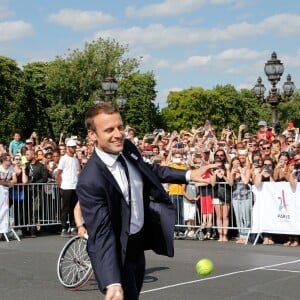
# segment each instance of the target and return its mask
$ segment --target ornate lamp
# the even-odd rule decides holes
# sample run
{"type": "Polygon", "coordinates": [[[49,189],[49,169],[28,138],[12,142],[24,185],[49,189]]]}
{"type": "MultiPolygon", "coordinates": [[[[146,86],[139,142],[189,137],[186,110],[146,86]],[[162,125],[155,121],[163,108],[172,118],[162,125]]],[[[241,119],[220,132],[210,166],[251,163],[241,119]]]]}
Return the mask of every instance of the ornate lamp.
{"type": "Polygon", "coordinates": [[[272,88],[270,89],[267,97],[263,97],[266,90],[265,86],[262,83],[261,77],[258,77],[257,82],[253,89],[259,101],[262,102],[269,103],[272,108],[272,121],[273,125],[278,124],[277,113],[277,108],[278,104],[284,101],[289,101],[296,88],[294,84],[291,80],[291,76],[288,74],[287,79],[283,86],[283,97],[281,96],[280,91],[276,86],[280,79],[284,71],[284,67],[282,62],[277,58],[277,53],[273,52],[270,59],[265,64],[264,71],[270,82],[272,84],[272,88]]]}

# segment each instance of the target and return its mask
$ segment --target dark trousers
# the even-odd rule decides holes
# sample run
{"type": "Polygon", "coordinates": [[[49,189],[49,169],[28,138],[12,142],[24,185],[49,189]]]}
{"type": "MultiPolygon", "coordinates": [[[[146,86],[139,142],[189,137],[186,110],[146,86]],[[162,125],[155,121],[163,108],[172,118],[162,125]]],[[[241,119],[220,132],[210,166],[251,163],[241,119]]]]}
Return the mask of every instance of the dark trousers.
{"type": "Polygon", "coordinates": [[[142,287],[145,271],[145,257],[143,247],[142,233],[138,233],[133,235],[129,237],[127,247],[126,256],[122,272],[122,285],[124,292],[124,300],[138,300],[140,292],[142,287]]]}
{"type": "Polygon", "coordinates": [[[74,208],[78,200],[77,197],[75,190],[65,190],[61,189],[62,202],[61,219],[61,223],[62,229],[67,229],[67,222],[69,217],[70,227],[77,227],[75,226],[74,215],[74,208]]]}

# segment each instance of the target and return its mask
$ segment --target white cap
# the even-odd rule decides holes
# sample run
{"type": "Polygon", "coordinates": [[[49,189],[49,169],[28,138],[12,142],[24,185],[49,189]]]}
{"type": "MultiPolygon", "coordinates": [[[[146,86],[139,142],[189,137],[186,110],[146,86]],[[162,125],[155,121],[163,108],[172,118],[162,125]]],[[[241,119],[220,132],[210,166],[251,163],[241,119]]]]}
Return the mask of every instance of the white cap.
{"type": "Polygon", "coordinates": [[[76,140],[72,139],[69,139],[67,142],[66,146],[68,147],[72,147],[77,146],[77,144],[76,140]]]}
{"type": "Polygon", "coordinates": [[[267,126],[267,122],[262,120],[263,121],[259,121],[258,126],[267,126]]]}

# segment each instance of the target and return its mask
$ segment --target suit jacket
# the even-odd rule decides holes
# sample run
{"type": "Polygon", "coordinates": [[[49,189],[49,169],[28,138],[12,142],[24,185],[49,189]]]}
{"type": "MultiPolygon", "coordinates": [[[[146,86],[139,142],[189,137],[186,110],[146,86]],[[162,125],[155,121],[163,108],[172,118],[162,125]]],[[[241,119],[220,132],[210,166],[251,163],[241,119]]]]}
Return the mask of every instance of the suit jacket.
{"type": "MultiPolygon", "coordinates": [[[[89,236],[88,243],[88,251],[99,287],[103,292],[109,284],[121,282],[121,269],[125,259],[130,223],[130,208],[125,199],[119,186],[113,176],[104,163],[94,151],[94,152],[80,175],[76,190],[79,200],[84,220],[87,227],[89,236]]],[[[174,256],[173,237],[175,222],[175,212],[171,202],[161,183],[165,182],[186,183],[185,171],[173,169],[156,165],[150,165],[144,162],[137,148],[129,141],[125,139],[123,154],[126,158],[140,170],[142,176],[144,187],[143,193],[144,209],[144,222],[143,233],[145,242],[144,245],[144,250],[151,249],[158,254],[166,255],[171,257],[174,256]]]]}

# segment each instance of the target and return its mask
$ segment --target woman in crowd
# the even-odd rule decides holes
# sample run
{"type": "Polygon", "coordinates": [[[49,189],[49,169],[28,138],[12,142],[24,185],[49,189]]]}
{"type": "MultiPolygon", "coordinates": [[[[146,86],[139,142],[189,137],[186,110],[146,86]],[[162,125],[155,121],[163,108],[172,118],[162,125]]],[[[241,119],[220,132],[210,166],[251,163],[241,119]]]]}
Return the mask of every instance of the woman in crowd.
{"type": "Polygon", "coordinates": [[[289,160],[289,156],[288,152],[281,152],[278,158],[278,162],[275,167],[274,172],[274,181],[279,182],[283,181],[287,181],[289,180],[290,172],[289,160]]]}
{"type": "MultiPolygon", "coordinates": [[[[265,157],[264,157],[262,163],[263,161],[261,172],[260,172],[255,176],[254,180],[254,184],[257,189],[260,189],[264,181],[265,182],[274,182],[273,174],[274,170],[273,161],[271,157],[267,156],[265,157]]],[[[275,244],[271,235],[267,233],[263,233],[263,244],[266,245],[270,245],[275,244]]]]}
{"type": "MultiPolygon", "coordinates": [[[[21,186],[15,186],[10,192],[10,205],[13,205],[13,209],[14,215],[13,213],[14,219],[14,225],[16,226],[24,224],[24,213],[25,209],[24,205],[24,186],[20,185],[21,186]]],[[[26,168],[25,164],[22,163],[22,160],[21,155],[15,155],[12,161],[12,165],[14,169],[14,171],[16,175],[17,181],[16,183],[23,184],[29,183],[28,182],[28,174],[26,174],[26,168]]]]}
{"type": "Polygon", "coordinates": [[[28,181],[28,177],[25,171],[25,165],[20,161],[22,160],[21,155],[17,155],[13,157],[12,163],[13,167],[16,174],[17,179],[17,183],[27,183],[28,181]]]}
{"type": "MultiPolygon", "coordinates": [[[[296,189],[298,182],[300,182],[300,155],[299,153],[294,156],[294,165],[292,166],[290,166],[290,171],[288,174],[288,180],[290,183],[292,188],[295,189],[296,189]]],[[[288,237],[288,241],[283,244],[285,246],[289,246],[294,247],[299,245],[299,238],[297,235],[293,235],[288,237]]]]}
{"type": "Polygon", "coordinates": [[[231,166],[229,174],[229,182],[232,187],[232,201],[233,207],[235,214],[236,219],[236,223],[239,233],[239,237],[236,243],[245,243],[247,239],[247,235],[249,230],[251,226],[251,220],[252,198],[252,194],[249,186],[250,176],[250,170],[247,166],[242,167],[240,159],[236,157],[231,160],[231,166]]]}
{"type": "Polygon", "coordinates": [[[229,217],[230,208],[231,200],[231,191],[230,186],[226,183],[228,183],[227,171],[226,167],[227,163],[226,154],[224,150],[217,150],[215,154],[215,161],[218,165],[217,169],[214,172],[214,180],[216,183],[214,190],[213,202],[216,215],[216,222],[218,229],[219,237],[218,242],[227,242],[228,240],[227,233],[228,235],[229,217]]]}
{"type": "Polygon", "coordinates": [[[250,172],[251,183],[254,183],[255,176],[259,173],[261,172],[262,164],[262,157],[259,151],[257,150],[252,153],[252,163],[251,167],[250,172]]]}

